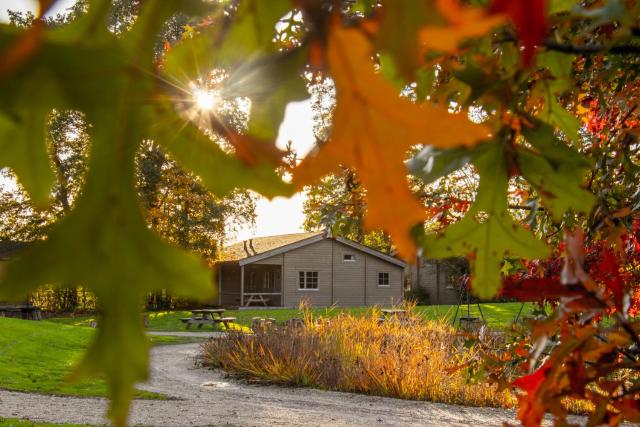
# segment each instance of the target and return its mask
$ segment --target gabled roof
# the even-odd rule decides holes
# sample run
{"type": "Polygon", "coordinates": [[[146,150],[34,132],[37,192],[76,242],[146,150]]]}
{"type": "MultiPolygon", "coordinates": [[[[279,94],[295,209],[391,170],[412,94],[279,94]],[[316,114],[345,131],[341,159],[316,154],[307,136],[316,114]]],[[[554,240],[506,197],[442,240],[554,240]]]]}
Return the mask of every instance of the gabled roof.
{"type": "Polygon", "coordinates": [[[237,261],[258,255],[314,237],[323,235],[325,233],[321,231],[319,232],[313,232],[289,234],[263,237],[258,237],[235,243],[223,249],[220,261],[237,261]]]}
{"type": "Polygon", "coordinates": [[[0,240],[0,260],[4,260],[10,258],[15,254],[26,247],[27,243],[23,242],[4,240],[0,240]]]}
{"type": "Polygon", "coordinates": [[[379,251],[360,244],[354,241],[341,237],[331,238],[326,232],[320,231],[321,232],[301,233],[256,238],[241,242],[236,243],[223,250],[222,256],[220,262],[236,261],[241,265],[249,264],[302,247],[306,246],[325,239],[332,239],[343,244],[381,259],[403,268],[407,265],[404,261],[379,251]]]}

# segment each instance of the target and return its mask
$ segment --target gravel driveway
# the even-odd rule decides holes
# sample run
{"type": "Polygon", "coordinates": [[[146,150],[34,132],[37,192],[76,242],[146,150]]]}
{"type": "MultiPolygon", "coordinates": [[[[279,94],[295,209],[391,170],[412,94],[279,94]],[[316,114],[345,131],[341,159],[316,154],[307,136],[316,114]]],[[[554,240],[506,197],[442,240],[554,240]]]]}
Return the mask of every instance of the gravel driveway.
{"type": "MultiPolygon", "coordinates": [[[[152,349],[150,381],[139,388],[168,395],[175,399],[165,401],[151,400],[136,400],[130,415],[129,424],[155,426],[205,426],[209,425],[266,426],[409,426],[500,426],[505,421],[513,421],[514,412],[500,409],[466,407],[361,395],[357,394],[275,386],[252,385],[226,378],[221,371],[194,368],[194,359],[200,344],[156,346],[152,349]]],[[[39,421],[69,423],[106,424],[104,415],[107,404],[106,399],[64,397],[13,392],[0,390],[0,417],[29,419],[39,421]]]]}

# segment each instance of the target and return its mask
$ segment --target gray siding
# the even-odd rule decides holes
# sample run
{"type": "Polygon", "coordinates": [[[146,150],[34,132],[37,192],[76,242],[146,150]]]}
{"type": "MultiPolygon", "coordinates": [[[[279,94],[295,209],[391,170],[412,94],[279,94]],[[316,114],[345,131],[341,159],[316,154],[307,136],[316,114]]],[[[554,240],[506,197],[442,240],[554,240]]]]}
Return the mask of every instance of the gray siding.
{"type": "Polygon", "coordinates": [[[368,256],[366,262],[366,281],[367,285],[366,292],[366,305],[388,305],[397,304],[401,302],[403,298],[403,268],[394,265],[372,256],[368,256]],[[378,273],[389,272],[389,286],[387,287],[378,285],[378,273]]]}
{"type": "Polygon", "coordinates": [[[254,262],[251,264],[261,264],[278,265],[282,265],[283,259],[282,253],[278,255],[275,255],[266,259],[254,262]]]}
{"type": "Polygon", "coordinates": [[[403,298],[403,268],[395,265],[336,241],[327,239],[304,247],[293,250],[284,254],[284,306],[297,306],[303,297],[315,306],[328,306],[334,304],[341,306],[385,305],[396,304],[401,302],[403,298]],[[302,291],[298,289],[298,271],[319,271],[319,291],[302,291]],[[378,272],[389,272],[390,287],[378,287],[378,272]],[[355,254],[355,261],[344,261],[344,254],[355,254]]]}
{"type": "Polygon", "coordinates": [[[420,287],[429,294],[429,302],[432,304],[457,304],[459,301],[459,291],[452,286],[453,280],[460,276],[464,267],[464,261],[460,259],[421,259],[419,261],[419,266],[415,265],[411,266],[412,281],[412,287],[420,287]]]}
{"type": "Polygon", "coordinates": [[[365,269],[367,254],[333,240],[333,274],[334,282],[333,303],[342,306],[360,306],[365,305],[365,269]],[[350,254],[355,255],[355,261],[344,262],[344,254],[350,254]]]}
{"type": "Polygon", "coordinates": [[[311,305],[318,306],[327,306],[331,305],[332,270],[332,245],[333,241],[326,239],[309,245],[289,251],[284,254],[283,279],[283,305],[288,306],[297,306],[301,300],[306,299],[311,305]],[[298,285],[298,275],[300,271],[318,271],[318,290],[299,290],[298,285]]]}

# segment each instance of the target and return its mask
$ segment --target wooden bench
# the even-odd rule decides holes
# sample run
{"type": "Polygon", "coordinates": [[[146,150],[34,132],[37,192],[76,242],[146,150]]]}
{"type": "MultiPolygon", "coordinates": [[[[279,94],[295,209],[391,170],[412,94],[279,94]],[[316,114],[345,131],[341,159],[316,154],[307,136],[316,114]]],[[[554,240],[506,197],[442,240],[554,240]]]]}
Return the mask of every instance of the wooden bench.
{"type": "Polygon", "coordinates": [[[221,317],[223,318],[205,319],[183,318],[180,319],[181,322],[186,324],[186,328],[189,329],[191,325],[197,325],[199,330],[204,325],[215,325],[221,323],[224,325],[226,330],[229,330],[230,328],[229,324],[236,321],[236,317],[221,317]]]}
{"type": "Polygon", "coordinates": [[[29,304],[19,304],[17,305],[0,305],[0,316],[5,317],[7,313],[19,313],[19,317],[22,319],[39,321],[42,320],[42,316],[40,307],[29,304]]]}

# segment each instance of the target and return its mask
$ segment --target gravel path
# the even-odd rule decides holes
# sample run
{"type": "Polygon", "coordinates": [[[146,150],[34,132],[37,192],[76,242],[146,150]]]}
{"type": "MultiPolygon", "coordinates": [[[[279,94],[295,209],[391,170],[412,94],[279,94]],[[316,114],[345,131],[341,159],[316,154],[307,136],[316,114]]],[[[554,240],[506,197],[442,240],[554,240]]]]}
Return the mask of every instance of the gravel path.
{"type": "MultiPolygon", "coordinates": [[[[175,426],[235,425],[242,426],[407,426],[411,425],[430,426],[499,426],[505,421],[513,421],[514,411],[489,408],[474,408],[336,392],[275,386],[251,385],[227,378],[221,371],[195,368],[193,362],[200,344],[161,346],[152,348],[150,381],[138,387],[147,390],[162,393],[175,398],[167,401],[135,400],[129,421],[132,425],[175,426]]],[[[106,399],[64,397],[13,392],[0,390],[0,417],[19,418],[58,423],[105,424],[104,414],[107,404],[106,399]]]]}

